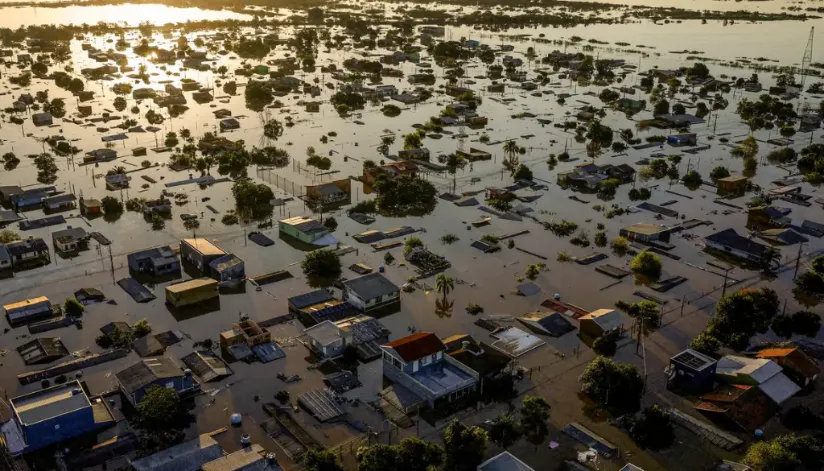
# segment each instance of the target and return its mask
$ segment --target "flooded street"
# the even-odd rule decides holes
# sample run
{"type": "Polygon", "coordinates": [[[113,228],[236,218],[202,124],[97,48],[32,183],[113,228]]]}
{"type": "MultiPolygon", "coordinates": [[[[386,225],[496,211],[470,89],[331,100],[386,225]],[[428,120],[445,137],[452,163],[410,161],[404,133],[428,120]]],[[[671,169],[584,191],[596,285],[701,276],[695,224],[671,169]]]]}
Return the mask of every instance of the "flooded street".
{"type": "MultiPolygon", "coordinates": [[[[285,23],[252,25],[249,13],[150,4],[94,5],[0,7],[0,28],[110,24],[95,30],[71,29],[68,60],[48,59],[48,74],[34,75],[26,87],[9,81],[25,71],[23,43],[8,37],[3,47],[14,51],[0,72],[0,155],[11,152],[21,160],[14,170],[0,170],[0,186],[39,187],[35,155],[53,152],[57,169],[56,191],[85,199],[156,199],[165,191],[176,193],[171,216],[159,230],[140,212],[126,211],[116,218],[81,216],[77,207],[61,213],[66,223],[27,230],[7,225],[22,238],[40,237],[50,246],[51,263],[0,280],[0,306],[45,295],[58,304],[82,288],[99,288],[108,301],[86,307],[81,328],[71,326],[35,336],[2,320],[0,386],[9,398],[41,389],[39,381],[23,387],[16,375],[46,367],[25,365],[15,349],[33,337],[59,337],[71,354],[99,353],[100,328],[111,322],[147,319],[154,333],[178,330],[184,337],[164,354],[178,361],[206,339],[214,342],[244,316],[260,323],[289,313],[288,298],[311,291],[299,265],[307,253],[279,235],[278,220],[314,214],[302,199],[309,185],[350,178],[352,205],[375,198],[375,190],[361,181],[365,162],[390,163],[404,148],[404,136],[439,116],[456,98],[444,93],[453,64],[440,63],[422,46],[419,62],[403,61],[391,67],[403,74],[363,80],[363,86],[394,85],[399,91],[416,91],[408,77],[426,70],[436,78],[432,96],[423,102],[367,101],[363,109],[341,114],[331,101],[346,85],[333,74],[349,59],[376,61],[396,51],[393,45],[366,48],[355,45],[338,24],[329,28],[329,37],[314,44],[314,65],[286,73],[307,86],[280,93],[259,112],[249,108],[244,97],[248,83],[266,80],[297,54],[288,41],[308,28],[286,24],[285,19],[303,12],[281,9],[271,17],[285,23]],[[202,275],[185,269],[173,280],[145,284],[157,299],[138,304],[115,282],[130,275],[127,256],[139,250],[168,245],[174,248],[189,237],[205,238],[244,261],[247,279],[287,269],[294,277],[255,288],[250,282],[237,292],[222,290],[218,303],[181,312],[166,305],[165,286],[202,275]],[[275,191],[273,226],[258,227],[258,221],[227,225],[221,220],[237,206],[231,189],[236,176],[212,166],[206,173],[222,180],[212,185],[168,184],[202,176],[197,169],[172,170],[169,159],[185,144],[184,129],[198,142],[206,132],[238,142],[248,149],[273,146],[287,151],[290,159],[282,168],[249,165],[245,174],[275,191]],[[88,249],[67,258],[56,254],[51,234],[67,225],[102,234],[112,245],[91,241],[88,249]],[[64,99],[66,114],[52,125],[34,126],[34,108],[13,109],[22,93],[64,99]],[[174,116],[154,101],[115,91],[122,84],[164,95],[169,86],[186,89],[186,109],[174,116]],[[265,38],[275,46],[261,60],[242,58],[230,48],[244,38],[265,38]],[[185,67],[182,60],[159,62],[156,55],[183,45],[208,57],[201,67],[185,67]],[[90,49],[124,54],[129,68],[94,76],[82,72],[115,62],[91,57],[90,49]],[[48,75],[60,71],[82,80],[94,98],[82,101],[48,75]],[[83,165],[83,155],[98,148],[118,151],[116,160],[83,165]],[[128,189],[106,190],[105,175],[112,169],[131,177],[128,189]],[[329,171],[307,166],[308,147],[332,161],[329,171]],[[47,141],[59,135],[77,149],[60,156],[47,141]],[[285,126],[277,139],[264,136],[264,125],[274,119],[285,126]],[[199,104],[185,87],[187,81],[215,98],[199,104]],[[222,131],[216,111],[237,119],[240,129],[222,131]],[[258,246],[247,236],[257,230],[275,241],[271,247],[258,246]],[[145,33],[135,28],[143,23],[179,25],[145,33]],[[195,214],[200,227],[187,229],[181,214],[195,214]],[[139,56],[134,50],[145,39],[156,51],[139,56]],[[388,134],[395,137],[384,156],[377,148],[388,134]],[[401,114],[387,117],[383,106],[398,105],[401,114]],[[162,122],[148,123],[148,112],[162,114],[162,122]],[[185,22],[216,22],[207,28],[185,22]],[[238,87],[232,94],[223,87],[230,82],[238,87]],[[180,142],[164,143],[171,132],[180,142]]],[[[638,223],[673,226],[694,219],[705,223],[673,234],[660,278],[685,277],[686,281],[654,297],[661,302],[662,328],[646,339],[644,359],[635,355],[635,340],[623,338],[615,360],[643,366],[650,380],[644,402],[684,407],[685,400],[668,391],[663,369],[704,327],[722,293],[753,286],[774,288],[788,313],[806,309],[821,314],[821,305],[803,306],[793,294],[796,260],[803,272],[824,249],[822,238],[812,237],[803,245],[780,246],[780,268],[771,280],[758,271],[737,266],[726,272],[704,248],[704,237],[731,227],[746,236],[748,194],[719,201],[714,184],[690,190],[676,178],[636,178],[608,201],[558,184],[558,176],[591,160],[584,140],[563,125],[588,107],[607,111],[599,121],[616,132],[630,128],[639,139],[679,132],[640,125],[653,117],[651,104],[632,117],[610,108],[598,97],[605,84],[574,80],[541,60],[557,51],[620,61],[621,98],[650,99],[640,88],[646,71],[676,69],[704,61],[715,78],[731,81],[757,74],[764,92],[735,87],[722,97],[729,103],[690,127],[699,148],[641,144],[617,153],[605,147],[594,163],[640,168],[656,157],[680,155],[679,175],[696,169],[708,183],[710,170],[721,165],[740,176],[745,161],[730,152],[751,134],[759,144],[752,184],[766,191],[788,176],[811,198],[809,206],[775,201],[791,210],[792,223],[823,222],[820,188],[803,181],[794,164],[775,165],[765,155],[784,146],[798,151],[822,140],[821,128],[797,132],[786,145],[767,142],[780,136],[777,128],[751,130],[735,111],[742,100],[754,101],[776,83],[778,67],[800,67],[811,27],[824,31],[824,18],[804,21],[708,22],[597,24],[561,28],[531,27],[498,32],[447,24],[442,41],[474,40],[492,47],[513,46],[495,56],[496,65],[508,55],[524,60],[518,69],[535,78],[540,71],[548,77],[534,92],[509,79],[503,93],[488,90],[502,79],[488,78],[489,64],[468,59],[458,83],[480,97],[477,113],[489,119],[485,126],[450,125],[421,139],[433,163],[457,150],[474,148],[491,153],[491,160],[472,162],[452,175],[423,166],[419,177],[433,184],[438,192],[474,196],[483,206],[485,189],[511,186],[513,178],[503,167],[506,141],[524,148],[519,157],[542,187],[517,218],[492,217],[489,224],[477,228],[471,223],[491,213],[438,198],[434,211],[421,217],[375,217],[375,222],[364,226],[346,215],[350,205],[322,213],[337,220],[336,240],[357,250],[341,257],[344,279],[358,276],[347,268],[358,262],[381,271],[399,287],[416,274],[414,266],[403,262],[403,246],[381,252],[351,237],[365,231],[411,226],[428,250],[452,262],[445,273],[456,280],[449,313],[438,307],[434,276],[419,280],[421,289],[402,293],[401,311],[380,319],[394,341],[415,332],[434,332],[441,338],[466,333],[483,342],[495,341],[465,308],[472,303],[484,307],[480,317],[497,319],[507,326],[524,327],[513,319],[528,312],[548,310],[540,303],[554,297],[588,311],[613,307],[618,299],[633,303],[652,290],[629,276],[617,280],[581,263],[557,261],[560,253],[579,258],[602,252],[608,264],[629,271],[632,255],[615,253],[609,246],[577,246],[545,229],[545,222],[572,221],[590,238],[602,230],[611,242],[622,228],[638,223]],[[648,188],[651,202],[678,213],[659,217],[629,199],[629,188],[648,188]],[[534,282],[539,292],[526,296],[517,293],[528,266],[546,263],[534,282]],[[500,237],[519,233],[491,254],[469,245],[487,234],[500,237]],[[608,219],[606,212],[617,206],[631,211],[608,219]],[[459,237],[453,244],[441,241],[447,233],[459,237]],[[547,164],[565,151],[570,159],[547,164]]],[[[231,362],[232,376],[205,385],[194,401],[196,420],[187,437],[229,426],[230,414],[243,414],[243,423],[217,439],[227,452],[238,449],[244,434],[274,453],[285,469],[302,469],[260,426],[269,419],[261,406],[286,389],[295,405],[298,395],[324,386],[322,372],[307,367],[316,360],[298,339],[305,327],[295,319],[268,328],[287,356],[269,363],[231,362]],[[277,376],[301,375],[301,381],[287,384],[277,376]]],[[[559,440],[565,423],[581,421],[634,453],[643,469],[695,469],[673,454],[645,452],[604,419],[591,421],[576,378],[595,354],[574,332],[559,338],[541,336],[547,344],[515,360],[530,375],[516,383],[517,390],[546,396],[552,407],[550,440],[559,440]]],[[[347,420],[325,425],[303,411],[291,414],[322,446],[345,453],[370,439],[366,432],[392,430],[386,418],[366,405],[385,386],[380,359],[357,366],[361,386],[344,394],[361,405],[343,404],[347,420]]],[[[723,2],[699,0],[654,5],[698,10],[779,12],[818,4],[790,2],[723,2]]],[[[114,374],[140,359],[136,354],[81,370],[92,396],[118,389],[114,374]]],[[[416,426],[378,436],[383,441],[418,435],[437,441],[444,423],[430,424],[415,418],[416,426]]],[[[796,109],[818,111],[823,94],[805,92],[786,100],[796,109]]],[[[474,426],[503,412],[504,404],[493,404],[461,419],[474,426]]],[[[699,87],[685,85],[669,103],[682,103],[694,114],[699,87]]],[[[549,469],[529,444],[515,447],[535,469],[549,469]]],[[[19,212],[26,221],[50,216],[42,208],[19,212]]],[[[824,47],[812,48],[811,64],[824,63],[824,47]]],[[[806,86],[819,82],[820,68],[810,68],[806,86]]],[[[390,12],[413,4],[373,4],[390,12]]],[[[395,25],[372,25],[383,37],[395,25]]],[[[693,437],[685,453],[700,453],[693,437]]],[[[713,448],[708,458],[729,455],[713,448]]],[[[598,469],[620,469],[615,461],[598,469]]],[[[771,331],[758,339],[778,339],[771,331]]],[[[565,441],[562,453],[575,454],[565,441]]],[[[641,0],[620,4],[650,5],[641,0]]]]}

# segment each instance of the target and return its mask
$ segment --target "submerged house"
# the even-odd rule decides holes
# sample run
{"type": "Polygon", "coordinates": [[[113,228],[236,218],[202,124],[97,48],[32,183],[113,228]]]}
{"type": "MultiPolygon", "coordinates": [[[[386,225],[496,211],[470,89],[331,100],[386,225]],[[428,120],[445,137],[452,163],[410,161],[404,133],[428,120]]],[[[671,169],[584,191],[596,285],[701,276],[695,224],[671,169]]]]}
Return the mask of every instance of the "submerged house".
{"type": "Polygon", "coordinates": [[[579,330],[581,334],[585,334],[590,336],[596,338],[611,332],[619,332],[623,331],[623,319],[621,315],[618,311],[611,309],[600,309],[589,313],[579,319],[579,330]]]}
{"type": "Polygon", "coordinates": [[[221,447],[214,439],[211,433],[205,433],[194,439],[173,446],[148,456],[128,462],[135,471],[199,471],[203,465],[222,457],[224,452],[221,447]]]}
{"type": "Polygon", "coordinates": [[[279,232],[307,244],[323,247],[336,244],[337,240],[323,224],[311,218],[301,216],[297,216],[278,221],[279,232]]]}
{"type": "Polygon", "coordinates": [[[735,257],[754,262],[761,262],[769,247],[767,245],[756,242],[746,237],[739,235],[734,229],[730,228],[716,233],[706,237],[704,240],[706,247],[731,255],[735,257]]]}
{"type": "Polygon", "coordinates": [[[400,309],[400,288],[393,283],[380,273],[371,273],[354,279],[343,281],[343,299],[347,301],[365,313],[375,312],[379,310],[386,313],[390,310],[394,311],[400,309]]]}
{"type": "Polygon", "coordinates": [[[88,243],[90,239],[90,235],[86,230],[81,227],[74,227],[68,226],[67,229],[53,232],[52,236],[54,248],[56,252],[67,253],[76,252],[82,249],[88,248],[88,243]]]}
{"type": "Polygon", "coordinates": [[[180,263],[178,257],[169,246],[164,246],[140,251],[129,254],[127,258],[130,270],[135,272],[158,276],[173,273],[178,273],[180,270],[180,263]]]}
{"type": "Polygon", "coordinates": [[[434,333],[421,332],[394,341],[381,346],[383,362],[382,361],[383,376],[394,383],[398,383],[420,398],[421,404],[426,403],[431,409],[442,403],[456,401],[475,392],[477,388],[479,377],[477,373],[445,353],[447,348],[434,333]]]}
{"type": "Polygon", "coordinates": [[[206,272],[211,262],[226,255],[227,253],[205,238],[190,238],[188,239],[182,239],[180,243],[180,257],[195,266],[202,272],[206,272]]]}
{"type": "Polygon", "coordinates": [[[209,262],[209,267],[213,276],[219,283],[219,285],[238,284],[244,281],[246,277],[245,270],[245,264],[243,260],[233,254],[226,254],[209,262]]]}
{"type": "Polygon", "coordinates": [[[757,386],[765,395],[779,405],[797,393],[801,388],[783,374],[781,366],[770,360],[763,358],[751,358],[731,355],[727,355],[719,360],[716,369],[716,375],[718,379],[729,384],[757,386]]]}
{"type": "Polygon", "coordinates": [[[812,386],[815,382],[820,372],[820,368],[816,362],[801,350],[797,348],[767,348],[757,353],[756,358],[771,360],[781,366],[786,374],[798,384],[803,387],[812,386]]]}
{"type": "Polygon", "coordinates": [[[40,238],[30,238],[25,240],[13,242],[5,246],[11,258],[12,265],[15,269],[19,269],[29,265],[50,262],[50,252],[48,246],[44,240],[40,238]]]}
{"type": "Polygon", "coordinates": [[[12,419],[0,426],[5,438],[5,443],[11,456],[30,452],[99,430],[114,424],[115,420],[111,411],[103,399],[90,399],[84,387],[79,381],[75,380],[10,399],[12,419]]]}
{"type": "Polygon", "coordinates": [[[668,385],[694,393],[699,393],[712,390],[715,379],[717,361],[701,353],[691,349],[688,349],[670,358],[670,363],[665,372],[668,378],[668,385]]]}
{"type": "Polygon", "coordinates": [[[194,392],[200,388],[194,380],[189,370],[181,370],[171,359],[164,357],[155,357],[142,360],[115,374],[118,387],[131,404],[136,407],[151,386],[170,388],[176,391],[179,395],[183,395],[194,392]]]}

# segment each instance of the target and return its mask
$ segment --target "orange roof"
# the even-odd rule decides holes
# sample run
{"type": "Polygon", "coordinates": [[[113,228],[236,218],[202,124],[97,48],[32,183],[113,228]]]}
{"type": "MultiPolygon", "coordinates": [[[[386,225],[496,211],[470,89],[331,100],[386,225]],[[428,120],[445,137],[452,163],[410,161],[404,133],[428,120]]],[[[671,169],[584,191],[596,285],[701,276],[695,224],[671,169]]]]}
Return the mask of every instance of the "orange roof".
{"type": "Polygon", "coordinates": [[[424,332],[420,332],[394,341],[383,345],[385,347],[392,348],[401,358],[405,362],[410,362],[433,354],[445,350],[444,344],[434,333],[424,332]]]}
{"type": "Polygon", "coordinates": [[[783,357],[788,355],[793,352],[796,348],[769,348],[761,351],[757,354],[757,358],[766,358],[783,357]]]}

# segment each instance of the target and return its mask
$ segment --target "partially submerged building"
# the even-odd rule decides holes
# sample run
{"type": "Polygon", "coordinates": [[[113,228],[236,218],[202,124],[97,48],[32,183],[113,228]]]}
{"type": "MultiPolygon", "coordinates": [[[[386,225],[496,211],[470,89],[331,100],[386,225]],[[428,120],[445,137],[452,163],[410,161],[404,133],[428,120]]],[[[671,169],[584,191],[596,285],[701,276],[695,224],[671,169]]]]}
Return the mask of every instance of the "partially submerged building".
{"type": "Polygon", "coordinates": [[[687,349],[682,352],[674,356],[670,359],[670,363],[665,372],[668,378],[668,386],[694,393],[700,393],[712,390],[715,380],[716,367],[717,363],[714,359],[692,349],[687,349]]]}
{"type": "Polygon", "coordinates": [[[195,279],[171,285],[165,288],[166,302],[171,305],[178,308],[187,306],[207,301],[219,297],[218,282],[210,278],[205,278],[201,279],[195,279]]]}
{"type": "Polygon", "coordinates": [[[212,261],[226,255],[226,252],[221,249],[211,242],[204,238],[191,238],[187,239],[182,239],[180,243],[180,253],[181,259],[185,260],[195,266],[202,272],[207,273],[209,265],[212,261]]]}
{"type": "Polygon", "coordinates": [[[621,315],[618,311],[611,309],[599,309],[579,318],[579,331],[583,334],[596,338],[611,332],[621,332],[623,329],[623,319],[621,315]]]}
{"type": "Polygon", "coordinates": [[[393,283],[380,273],[372,273],[350,280],[343,281],[343,299],[362,311],[367,314],[374,312],[379,312],[384,313],[395,312],[400,309],[400,288],[393,283]]]}
{"type": "Polygon", "coordinates": [[[27,453],[113,425],[115,420],[105,401],[101,399],[90,399],[82,384],[75,380],[10,399],[12,419],[4,424],[0,429],[4,433],[6,446],[12,455],[27,453]]]}
{"type": "Polygon", "coordinates": [[[392,382],[400,384],[420,398],[420,403],[435,409],[439,403],[456,401],[475,392],[478,382],[478,374],[451,357],[445,354],[446,348],[442,341],[433,333],[420,332],[380,346],[383,353],[383,375],[392,382]]]}
{"type": "Polygon", "coordinates": [[[756,386],[768,397],[779,405],[797,393],[801,388],[783,374],[782,369],[778,364],[770,360],[762,358],[752,358],[730,355],[721,358],[718,362],[716,370],[716,375],[719,380],[731,384],[756,386]]]}
{"type": "Polygon", "coordinates": [[[184,442],[148,456],[129,462],[135,471],[198,471],[205,464],[223,457],[223,450],[210,434],[202,434],[197,438],[184,442]]]}
{"type": "Polygon", "coordinates": [[[730,228],[706,237],[704,240],[706,247],[749,261],[759,263],[761,262],[768,248],[767,245],[756,242],[751,239],[739,235],[734,229],[730,228]]]}
{"type": "Polygon", "coordinates": [[[194,380],[190,371],[181,369],[171,359],[164,357],[155,357],[142,360],[115,374],[116,381],[120,390],[130,403],[136,407],[151,386],[155,386],[173,389],[182,396],[198,391],[199,386],[194,380]]]}
{"type": "Polygon", "coordinates": [[[311,218],[300,216],[284,219],[279,221],[278,225],[280,233],[286,235],[304,243],[320,247],[324,247],[337,244],[337,240],[324,225],[311,218]]]}
{"type": "Polygon", "coordinates": [[[8,304],[3,306],[6,317],[11,325],[18,325],[54,316],[54,309],[49,299],[44,296],[39,297],[8,304]]]}
{"type": "Polygon", "coordinates": [[[158,276],[174,273],[179,273],[180,269],[180,263],[178,257],[169,246],[164,246],[140,251],[127,255],[129,269],[135,272],[158,276]]]}

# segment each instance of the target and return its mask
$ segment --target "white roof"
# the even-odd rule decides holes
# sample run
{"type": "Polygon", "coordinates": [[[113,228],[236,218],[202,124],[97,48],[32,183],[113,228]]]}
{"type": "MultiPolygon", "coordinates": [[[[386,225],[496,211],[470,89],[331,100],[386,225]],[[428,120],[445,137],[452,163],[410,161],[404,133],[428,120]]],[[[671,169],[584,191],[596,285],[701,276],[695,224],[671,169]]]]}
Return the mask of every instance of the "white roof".
{"type": "Polygon", "coordinates": [[[739,375],[748,376],[755,380],[758,384],[762,384],[774,376],[782,372],[782,368],[777,364],[771,360],[727,355],[719,360],[716,370],[716,374],[720,375],[737,376],[739,375]]]}
{"type": "Polygon", "coordinates": [[[499,339],[492,343],[492,346],[514,357],[518,357],[532,350],[545,344],[546,342],[536,336],[530,334],[516,327],[511,327],[503,331],[494,334],[493,337],[499,339]]]}
{"type": "Polygon", "coordinates": [[[797,393],[801,388],[795,383],[782,373],[778,373],[759,385],[760,390],[777,404],[779,405],[797,393]]]}

